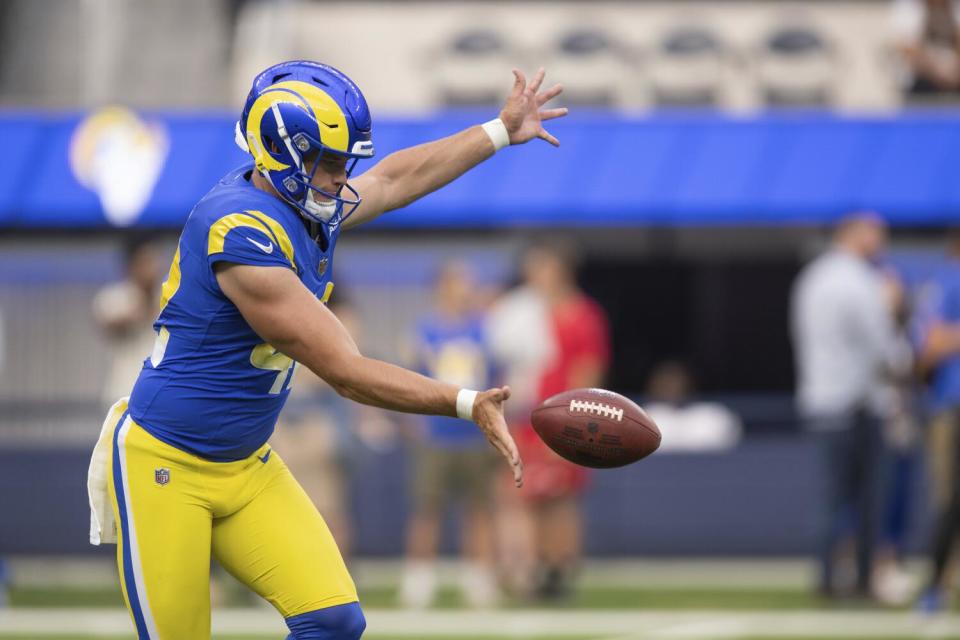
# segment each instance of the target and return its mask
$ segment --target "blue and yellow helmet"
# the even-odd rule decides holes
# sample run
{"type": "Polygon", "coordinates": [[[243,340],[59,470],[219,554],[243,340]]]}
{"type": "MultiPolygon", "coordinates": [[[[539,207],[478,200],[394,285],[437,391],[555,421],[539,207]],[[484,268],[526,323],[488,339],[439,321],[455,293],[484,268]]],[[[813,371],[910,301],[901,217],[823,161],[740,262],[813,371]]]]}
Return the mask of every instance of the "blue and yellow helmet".
{"type": "Polygon", "coordinates": [[[257,170],[270,181],[279,194],[309,220],[333,227],[347,217],[360,203],[360,195],[347,183],[335,193],[329,193],[310,185],[322,155],[329,152],[348,158],[347,173],[348,178],[358,160],[374,156],[371,116],[365,99],[357,85],[344,74],[330,66],[308,61],[289,61],[269,67],[255,78],[237,125],[237,144],[252,155],[257,170]],[[313,191],[330,199],[325,202],[315,201],[313,191]],[[349,197],[342,197],[343,187],[350,193],[349,197]]]}

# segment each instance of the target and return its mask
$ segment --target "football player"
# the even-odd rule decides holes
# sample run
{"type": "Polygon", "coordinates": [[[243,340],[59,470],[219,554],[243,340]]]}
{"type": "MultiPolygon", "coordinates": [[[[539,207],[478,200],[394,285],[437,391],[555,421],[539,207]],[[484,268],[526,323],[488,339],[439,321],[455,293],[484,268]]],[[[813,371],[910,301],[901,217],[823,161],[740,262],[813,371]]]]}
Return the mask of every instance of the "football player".
{"type": "Polygon", "coordinates": [[[92,542],[118,541],[118,564],[125,599],[140,639],[187,640],[210,638],[209,570],[211,553],[231,573],[279,610],[295,640],[360,638],[365,626],[356,590],[323,519],[267,441],[287,397],[296,366],[307,366],[346,398],[391,410],[471,419],[510,464],[517,487],[522,484],[522,462],[501,414],[510,388],[461,389],[360,354],[351,337],[324,304],[330,295],[333,252],[341,232],[408,204],[445,185],[506,146],[538,138],[559,145],[541,122],[567,114],[566,109],[543,106],[562,91],[560,84],[540,92],[545,71],[539,70],[529,83],[519,70],[499,118],[442,139],[392,153],[351,182],[347,182],[357,162],[374,156],[370,111],[357,85],[337,69],[305,60],[274,65],[256,77],[237,125],[237,143],[252,155],[252,163],[228,174],[192,209],[162,289],[156,343],[128,398],[116,403],[108,416],[91,465],[92,542]]]}

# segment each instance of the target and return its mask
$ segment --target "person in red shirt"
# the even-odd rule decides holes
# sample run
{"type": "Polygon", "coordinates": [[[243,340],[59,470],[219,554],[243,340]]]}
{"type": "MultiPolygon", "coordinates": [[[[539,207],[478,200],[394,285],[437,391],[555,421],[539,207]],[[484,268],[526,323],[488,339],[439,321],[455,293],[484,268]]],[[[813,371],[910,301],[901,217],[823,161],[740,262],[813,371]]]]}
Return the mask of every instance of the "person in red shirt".
{"type": "MultiPolygon", "coordinates": [[[[527,251],[523,263],[524,284],[542,301],[544,325],[533,330],[547,333],[552,346],[544,356],[539,381],[534,392],[533,407],[553,395],[569,389],[600,386],[607,370],[610,358],[610,339],[606,315],[599,305],[578,288],[575,277],[576,255],[572,248],[559,243],[536,245],[527,251]]],[[[512,505],[514,522],[523,522],[514,531],[526,531],[528,535],[527,553],[534,556],[524,563],[534,567],[532,579],[526,580],[534,595],[542,599],[558,599],[569,595],[572,575],[580,560],[582,543],[582,526],[579,499],[589,479],[589,471],[558,456],[543,443],[529,424],[529,414],[525,412],[523,422],[514,425],[517,443],[525,462],[526,482],[519,504],[512,505]]]]}

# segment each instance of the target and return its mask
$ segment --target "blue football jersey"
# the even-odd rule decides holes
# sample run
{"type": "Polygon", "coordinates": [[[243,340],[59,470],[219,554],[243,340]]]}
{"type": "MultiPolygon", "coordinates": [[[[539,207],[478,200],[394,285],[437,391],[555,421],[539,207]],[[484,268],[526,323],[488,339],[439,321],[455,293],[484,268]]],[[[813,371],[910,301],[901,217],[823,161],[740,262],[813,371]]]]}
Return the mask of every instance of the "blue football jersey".
{"type": "Polygon", "coordinates": [[[230,172],[195,206],[186,222],[167,278],[161,288],[161,311],[154,325],[158,335],[153,353],[147,358],[130,396],[129,409],[134,420],[155,437],[176,447],[211,460],[224,461],[246,458],[268,440],[288,396],[296,364],[258,336],[219,287],[213,267],[218,261],[293,269],[306,287],[324,302],[330,296],[332,259],[339,228],[334,228],[324,249],[310,235],[301,216],[278,198],[257,188],[249,181],[251,165],[230,172]]]}
{"type": "MultiPolygon", "coordinates": [[[[491,364],[491,354],[488,347],[481,316],[471,316],[458,320],[452,320],[432,313],[420,321],[417,327],[417,337],[419,345],[419,369],[426,375],[464,388],[483,389],[488,388],[494,375],[491,364]]],[[[453,448],[485,445],[486,439],[482,432],[469,422],[456,418],[441,416],[427,416],[426,421],[429,440],[433,445],[453,448]]]]}
{"type": "MultiPolygon", "coordinates": [[[[927,333],[934,324],[960,325],[960,260],[950,260],[941,269],[932,280],[923,287],[914,311],[914,330],[917,344],[922,344],[926,339],[927,333]]],[[[936,368],[931,383],[931,395],[930,399],[935,410],[949,409],[960,406],[960,356],[954,355],[944,359],[936,368]]]]}

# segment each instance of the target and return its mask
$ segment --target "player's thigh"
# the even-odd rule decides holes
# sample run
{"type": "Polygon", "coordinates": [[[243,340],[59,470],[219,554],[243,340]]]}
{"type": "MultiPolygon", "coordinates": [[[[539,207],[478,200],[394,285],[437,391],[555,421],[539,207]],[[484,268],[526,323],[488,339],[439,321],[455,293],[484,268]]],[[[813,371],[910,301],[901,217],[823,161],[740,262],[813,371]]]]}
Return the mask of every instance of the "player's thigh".
{"type": "Polygon", "coordinates": [[[211,518],[200,497],[201,483],[196,476],[196,469],[187,463],[189,456],[155,439],[130,420],[124,419],[115,431],[110,471],[109,493],[118,525],[117,556],[123,594],[140,638],[161,639],[204,639],[210,637],[210,613],[209,580],[211,518]]]}
{"type": "Polygon", "coordinates": [[[262,470],[263,476],[257,480],[262,486],[253,498],[239,510],[227,516],[215,519],[213,529],[213,552],[218,561],[232,574],[272,604],[285,618],[358,600],[356,589],[329,529],[318,511],[275,451],[262,470]]]}

